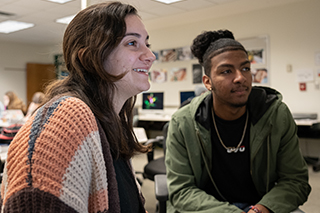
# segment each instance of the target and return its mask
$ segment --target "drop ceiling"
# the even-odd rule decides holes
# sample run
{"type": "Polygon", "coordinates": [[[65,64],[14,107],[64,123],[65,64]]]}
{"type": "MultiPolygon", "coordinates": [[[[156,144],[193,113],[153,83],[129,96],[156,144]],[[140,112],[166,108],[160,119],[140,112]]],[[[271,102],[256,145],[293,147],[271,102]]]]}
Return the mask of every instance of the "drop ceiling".
{"type": "MultiPolygon", "coordinates": [[[[76,14],[81,8],[81,0],[73,0],[64,4],[55,3],[44,0],[0,0],[0,22],[8,20],[13,20],[34,23],[35,27],[7,34],[0,33],[0,42],[14,42],[44,45],[52,45],[61,43],[63,34],[66,27],[65,24],[56,23],[55,20],[64,17],[76,14]]],[[[174,24],[182,21],[185,23],[194,19],[208,19],[214,14],[229,15],[242,12],[249,10],[254,10],[280,5],[304,0],[186,0],[168,5],[151,0],[122,0],[122,2],[132,4],[138,9],[139,13],[146,24],[148,31],[150,25],[154,30],[162,20],[165,24],[174,24]],[[167,20],[176,20],[168,22],[167,20]],[[169,18],[174,16],[174,19],[169,18]]],[[[93,4],[106,1],[98,0],[88,0],[88,4],[93,4]]]]}

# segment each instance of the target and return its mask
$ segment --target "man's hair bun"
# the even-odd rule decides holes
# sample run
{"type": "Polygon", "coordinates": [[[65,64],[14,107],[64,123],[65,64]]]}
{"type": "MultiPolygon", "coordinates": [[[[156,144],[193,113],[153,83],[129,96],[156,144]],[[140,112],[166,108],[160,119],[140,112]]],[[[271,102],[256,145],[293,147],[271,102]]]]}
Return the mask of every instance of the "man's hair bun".
{"type": "Polygon", "coordinates": [[[220,30],[216,31],[206,31],[196,37],[193,41],[193,43],[191,47],[191,50],[194,56],[198,59],[200,64],[204,63],[203,62],[203,57],[206,51],[212,42],[214,42],[222,38],[227,38],[234,39],[233,33],[231,31],[227,30],[220,30]]]}

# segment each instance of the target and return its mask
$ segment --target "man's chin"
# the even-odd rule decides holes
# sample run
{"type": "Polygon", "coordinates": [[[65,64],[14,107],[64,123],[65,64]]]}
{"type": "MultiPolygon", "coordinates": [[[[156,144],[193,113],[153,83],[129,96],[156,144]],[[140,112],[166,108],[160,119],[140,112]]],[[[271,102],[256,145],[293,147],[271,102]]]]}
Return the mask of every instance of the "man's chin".
{"type": "Polygon", "coordinates": [[[240,108],[246,106],[247,104],[247,100],[245,101],[231,104],[232,106],[232,107],[236,108],[240,108]]]}

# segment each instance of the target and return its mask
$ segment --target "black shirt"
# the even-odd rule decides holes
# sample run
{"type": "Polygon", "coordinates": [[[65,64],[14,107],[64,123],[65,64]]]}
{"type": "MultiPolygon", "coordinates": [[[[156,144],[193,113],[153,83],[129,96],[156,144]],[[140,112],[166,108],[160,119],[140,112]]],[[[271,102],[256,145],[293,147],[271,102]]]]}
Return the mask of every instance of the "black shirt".
{"type": "MultiPolygon", "coordinates": [[[[261,198],[258,194],[251,177],[250,172],[250,148],[249,144],[250,136],[250,117],[249,119],[244,138],[239,151],[228,153],[226,149],[222,145],[217,135],[212,119],[211,120],[211,125],[212,157],[212,163],[213,167],[211,173],[215,183],[222,196],[230,203],[239,202],[254,204],[258,202],[261,198]]],[[[236,120],[231,121],[227,121],[215,116],[216,125],[222,141],[226,147],[237,147],[243,134],[247,114],[246,112],[243,116],[236,120]]],[[[205,191],[213,196],[220,201],[224,201],[215,188],[210,180],[205,191]]]]}
{"type": "Polygon", "coordinates": [[[114,166],[116,174],[117,184],[118,182],[118,188],[120,203],[121,213],[145,213],[144,207],[143,207],[135,180],[132,171],[129,166],[126,160],[120,158],[116,160],[114,160],[114,166]]]}

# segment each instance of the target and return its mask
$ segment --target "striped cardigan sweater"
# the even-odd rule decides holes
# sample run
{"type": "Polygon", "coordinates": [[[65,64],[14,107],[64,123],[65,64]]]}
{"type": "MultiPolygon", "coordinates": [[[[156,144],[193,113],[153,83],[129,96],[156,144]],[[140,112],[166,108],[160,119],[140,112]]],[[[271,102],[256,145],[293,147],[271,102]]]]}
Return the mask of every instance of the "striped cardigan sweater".
{"type": "Polygon", "coordinates": [[[93,212],[121,212],[116,178],[110,148],[104,132],[89,107],[79,99],[72,97],[56,97],[38,110],[24,125],[10,144],[1,187],[1,212],[93,212]]]}

